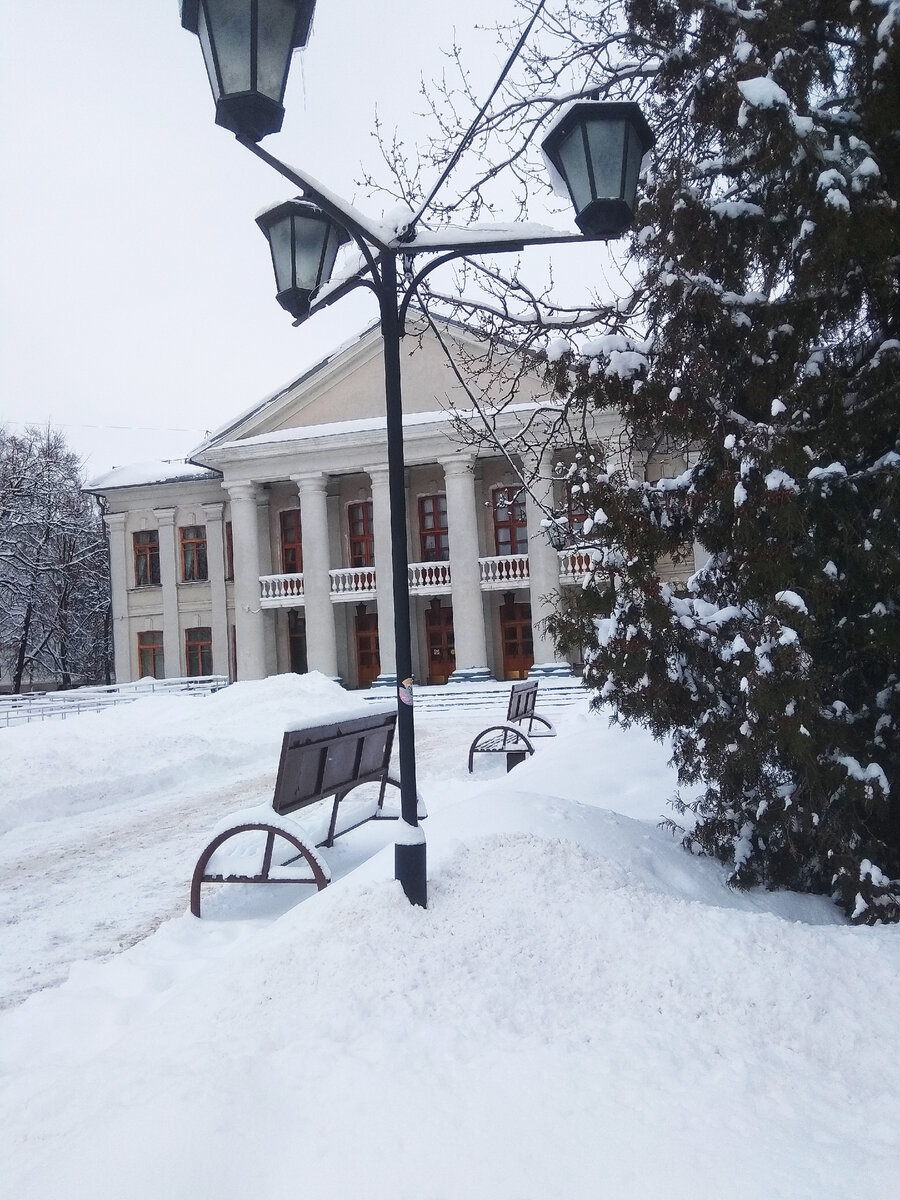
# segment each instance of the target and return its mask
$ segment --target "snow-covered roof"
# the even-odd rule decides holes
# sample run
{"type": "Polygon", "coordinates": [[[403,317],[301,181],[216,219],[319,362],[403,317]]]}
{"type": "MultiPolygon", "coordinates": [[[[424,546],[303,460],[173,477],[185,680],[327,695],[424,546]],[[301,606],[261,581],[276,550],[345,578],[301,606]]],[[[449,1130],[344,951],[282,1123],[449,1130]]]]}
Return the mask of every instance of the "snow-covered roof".
{"type": "MultiPolygon", "coordinates": [[[[362,418],[281,429],[245,438],[217,442],[215,450],[224,450],[283,442],[295,442],[324,437],[349,436],[369,432],[386,431],[386,419],[384,415],[362,418]]],[[[416,427],[449,423],[457,419],[474,419],[479,415],[472,411],[447,409],[403,414],[402,422],[404,430],[416,427]]],[[[507,414],[532,413],[539,409],[548,409],[562,405],[544,400],[513,405],[505,405],[502,411],[507,414]]],[[[194,453],[200,455],[202,448],[194,453]]]]}
{"type": "Polygon", "coordinates": [[[112,489],[190,480],[216,479],[220,477],[217,471],[183,460],[157,460],[113,468],[90,481],[85,490],[103,492],[112,489]]]}

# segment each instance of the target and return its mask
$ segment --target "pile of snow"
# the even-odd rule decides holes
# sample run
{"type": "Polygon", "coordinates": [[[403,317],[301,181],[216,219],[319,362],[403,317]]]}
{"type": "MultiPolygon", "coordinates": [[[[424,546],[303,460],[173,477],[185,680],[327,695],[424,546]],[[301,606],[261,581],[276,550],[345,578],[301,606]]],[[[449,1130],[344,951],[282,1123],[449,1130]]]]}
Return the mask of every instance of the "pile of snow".
{"type": "Polygon", "coordinates": [[[292,722],[358,712],[364,703],[318,672],[303,676],[285,675],[221,690],[207,697],[150,695],[126,706],[46,726],[36,723],[12,728],[3,734],[4,767],[0,798],[0,834],[25,823],[64,817],[145,796],[183,788],[201,769],[207,783],[233,784],[236,775],[266,772],[277,759],[284,729],[292,722]]]}
{"type": "MultiPolygon", "coordinates": [[[[724,1195],[742,1200],[845,1200],[892,1191],[900,1142],[900,1087],[892,1055],[899,1013],[900,942],[895,928],[852,928],[826,899],[729,891],[717,864],[688,856],[656,822],[673,787],[663,751],[638,731],[615,730],[580,706],[553,716],[560,734],[507,777],[498,762],[468,777],[465,751],[484,714],[417,715],[420,787],[428,807],[429,908],[411,908],[393,879],[391,841],[325,891],[282,911],[234,886],[213,895],[207,920],[180,915],[106,962],[75,963],[66,984],[41,991],[0,1017],[3,1082],[0,1144],[8,1193],[28,1199],[169,1200],[310,1194],[427,1200],[622,1196],[673,1200],[724,1195]]],[[[272,680],[189,702],[175,723],[166,700],[148,701],[142,727],[126,720],[140,705],[104,713],[106,745],[94,742],[104,793],[112,788],[116,757],[124,781],[136,728],[165,755],[167,732],[179,725],[181,791],[205,808],[210,774],[237,770],[250,782],[265,756],[251,747],[266,725],[269,758],[285,724],[342,697],[328,681],[312,679],[318,694],[300,697],[300,681],[272,680]],[[230,756],[230,767],[204,759],[203,744],[230,756]],[[217,708],[225,736],[216,741],[208,711],[217,708]]],[[[72,845],[105,820],[128,843],[123,813],[166,815],[170,801],[152,790],[132,801],[86,809],[11,831],[18,850],[68,826],[72,845]]],[[[62,766],[50,766],[54,730],[44,726],[46,769],[35,736],[27,751],[48,792],[67,789],[62,766]]],[[[73,904],[93,920],[92,891],[105,882],[74,853],[67,865],[82,887],[73,904]]],[[[26,927],[40,921],[38,892],[17,917],[26,927]]],[[[163,860],[139,837],[154,872],[163,860]]],[[[133,904],[146,881],[135,876],[133,904]]]]}

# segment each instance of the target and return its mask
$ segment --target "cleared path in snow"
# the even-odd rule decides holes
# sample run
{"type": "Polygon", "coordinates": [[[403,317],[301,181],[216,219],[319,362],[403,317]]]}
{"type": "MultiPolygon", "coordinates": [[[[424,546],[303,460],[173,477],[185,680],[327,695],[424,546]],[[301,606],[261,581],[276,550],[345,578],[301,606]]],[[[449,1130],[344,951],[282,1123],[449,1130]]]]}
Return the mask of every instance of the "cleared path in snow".
{"type": "MultiPolygon", "coordinates": [[[[212,753],[199,742],[195,761],[180,766],[183,781],[84,812],[17,826],[0,838],[0,889],[6,900],[0,935],[0,1009],[20,1002],[31,992],[63,982],[73,961],[107,958],[149,935],[165,921],[186,911],[193,865],[215,822],[231,811],[264,801],[273,791],[278,758],[277,750],[264,756],[270,766],[260,771],[257,753],[243,771],[233,769],[225,782],[212,753]]],[[[459,786],[467,786],[466,751],[475,734],[505,699],[491,690],[479,706],[448,711],[445,707],[416,713],[418,785],[427,805],[437,806],[459,786]]],[[[361,829],[338,843],[328,856],[336,879],[394,840],[393,822],[361,829]]],[[[479,766],[478,779],[488,779],[503,771],[500,763],[479,766]]],[[[313,891],[283,888],[285,906],[313,891]]],[[[65,722],[67,730],[94,719],[90,715],[65,722]]],[[[114,789],[115,780],[97,780],[98,791],[114,789]]],[[[244,913],[248,889],[241,889],[244,913]]]]}

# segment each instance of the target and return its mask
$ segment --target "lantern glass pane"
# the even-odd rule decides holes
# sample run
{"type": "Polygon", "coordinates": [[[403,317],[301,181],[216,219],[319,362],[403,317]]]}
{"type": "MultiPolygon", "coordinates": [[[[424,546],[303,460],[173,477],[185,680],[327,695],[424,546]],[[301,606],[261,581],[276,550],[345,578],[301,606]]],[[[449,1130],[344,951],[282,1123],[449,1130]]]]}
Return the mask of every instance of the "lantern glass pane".
{"type": "Polygon", "coordinates": [[[293,216],[295,259],[295,286],[308,291],[313,291],[319,286],[325,240],[329,227],[328,223],[320,220],[303,216],[293,216]]]}
{"type": "Polygon", "coordinates": [[[622,186],[622,173],[625,136],[625,122],[621,120],[593,120],[588,123],[587,128],[588,141],[595,182],[595,199],[615,199],[620,197],[622,186]]]}
{"type": "Polygon", "coordinates": [[[320,283],[325,283],[330,279],[338,252],[346,236],[340,228],[332,223],[328,228],[328,240],[324,256],[322,276],[320,283]]]}
{"type": "Polygon", "coordinates": [[[627,149],[623,199],[633,210],[637,189],[638,179],[643,156],[643,147],[639,134],[633,126],[629,125],[627,131],[627,149]]]}
{"type": "MultiPolygon", "coordinates": [[[[252,89],[251,62],[251,5],[245,0],[203,0],[201,7],[200,29],[208,20],[210,28],[207,32],[215,47],[220,78],[221,93],[213,89],[217,100],[223,95],[247,92],[252,89]]],[[[205,45],[203,31],[200,40],[205,45]]]]}
{"type": "Polygon", "coordinates": [[[567,185],[576,211],[584,209],[593,199],[584,148],[584,142],[581,126],[576,126],[560,143],[558,151],[567,185]]]}
{"type": "Polygon", "coordinates": [[[276,281],[277,292],[286,291],[294,286],[294,278],[292,249],[291,242],[291,229],[292,221],[289,214],[269,226],[267,232],[270,245],[276,281]]]}
{"type": "Polygon", "coordinates": [[[221,88],[210,43],[209,30],[207,23],[205,6],[201,6],[198,19],[198,35],[201,45],[203,57],[214,99],[218,101],[221,94],[221,88]]]}
{"type": "Polygon", "coordinates": [[[298,11],[297,0],[259,0],[258,13],[258,65],[257,90],[280,104],[283,98],[292,51],[294,30],[298,11]]]}

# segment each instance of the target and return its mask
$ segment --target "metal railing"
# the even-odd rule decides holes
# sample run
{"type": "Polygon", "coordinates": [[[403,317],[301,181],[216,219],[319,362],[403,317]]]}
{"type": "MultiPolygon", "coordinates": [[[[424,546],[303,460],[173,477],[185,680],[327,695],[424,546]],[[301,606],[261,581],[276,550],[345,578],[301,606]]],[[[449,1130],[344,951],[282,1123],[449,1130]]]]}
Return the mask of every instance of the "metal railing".
{"type": "Polygon", "coordinates": [[[56,720],[88,712],[96,712],[119,705],[131,703],[151,694],[208,695],[229,685],[226,676],[212,676],[157,679],[148,678],[130,683],[105,686],[90,686],[63,691],[0,695],[0,728],[37,721],[56,720]]]}

